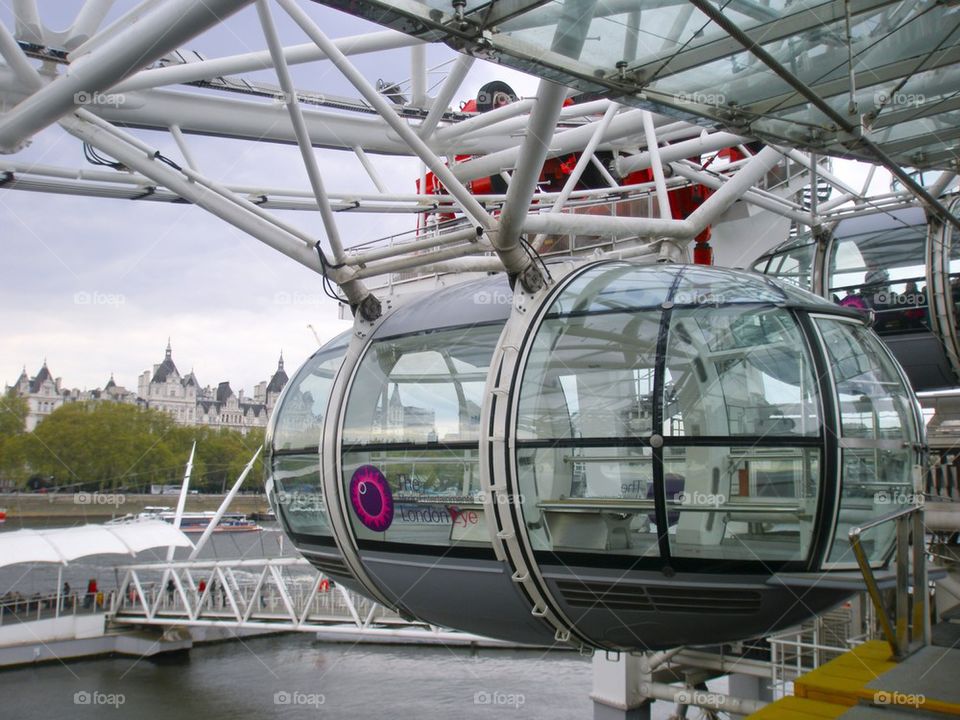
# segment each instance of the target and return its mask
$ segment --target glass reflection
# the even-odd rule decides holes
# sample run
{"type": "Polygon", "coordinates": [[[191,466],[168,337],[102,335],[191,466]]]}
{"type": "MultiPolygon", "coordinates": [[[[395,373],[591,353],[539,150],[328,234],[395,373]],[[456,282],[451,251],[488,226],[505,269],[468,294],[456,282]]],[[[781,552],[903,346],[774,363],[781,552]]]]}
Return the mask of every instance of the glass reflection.
{"type": "Polygon", "coordinates": [[[477,441],[483,390],[488,366],[502,326],[498,324],[417,334],[375,341],[360,364],[350,392],[343,435],[343,444],[409,443],[414,444],[477,441]]]}
{"type": "Polygon", "coordinates": [[[666,378],[663,434],[679,436],[709,436],[750,435],[760,437],[790,435],[816,435],[821,431],[813,373],[803,337],[793,317],[788,311],[776,308],[726,307],[677,310],[672,315],[666,359],[666,378]]]}
{"type": "Polygon", "coordinates": [[[333,341],[310,359],[291,381],[276,412],[276,419],[273,431],[273,450],[309,449],[317,451],[324,418],[333,381],[346,353],[348,337],[346,334],[333,341]]]}
{"type": "Polygon", "coordinates": [[[316,453],[308,455],[283,455],[273,458],[274,505],[282,516],[283,525],[294,533],[318,536],[332,536],[326,510],[319,468],[319,455],[316,453]]]}
{"type": "Polygon", "coordinates": [[[783,248],[775,254],[763,260],[755,266],[756,270],[808,291],[813,291],[814,266],[817,246],[808,235],[803,235],[788,246],[783,248]]]}

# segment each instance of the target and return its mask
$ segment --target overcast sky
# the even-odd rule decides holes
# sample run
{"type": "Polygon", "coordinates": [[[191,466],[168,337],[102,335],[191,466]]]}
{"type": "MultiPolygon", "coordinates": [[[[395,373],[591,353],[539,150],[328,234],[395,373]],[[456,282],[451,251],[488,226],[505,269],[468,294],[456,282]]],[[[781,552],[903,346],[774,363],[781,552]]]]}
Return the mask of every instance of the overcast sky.
{"type": "MultiPolygon", "coordinates": [[[[32,377],[46,358],[50,369],[67,387],[90,388],[104,385],[112,371],[118,383],[135,390],[139,373],[161,361],[168,336],[181,374],[193,369],[202,385],[230,379],[234,390],[253,391],[254,384],[271,376],[282,349],[290,373],[317,347],[311,324],[322,342],[350,326],[338,318],[336,304],[323,295],[319,276],[194,206],[74,197],[0,189],[3,260],[0,264],[0,307],[4,308],[0,347],[0,382],[13,384],[24,365],[32,377]]],[[[189,143],[204,173],[226,182],[308,188],[307,181],[295,147],[191,137],[189,143]]],[[[253,6],[186,46],[209,58],[265,48],[253,6]]],[[[86,169],[81,143],[54,126],[36,135],[30,148],[12,157],[17,160],[86,169]]],[[[415,228],[414,216],[337,215],[341,235],[347,246],[415,228]]],[[[318,154],[328,192],[375,189],[352,154],[321,150],[318,154]]],[[[354,58],[369,80],[408,81],[410,51],[398,50],[354,58]]],[[[489,78],[505,78],[524,96],[535,92],[536,79],[477,61],[454,104],[470,99],[489,78]]],[[[295,82],[302,89],[358,96],[328,62],[294,67],[295,82]]],[[[333,38],[381,28],[308,2],[302,4],[333,38]]],[[[414,192],[419,163],[406,158],[376,159],[392,191],[414,192]]],[[[56,29],[68,27],[82,1],[40,2],[46,25],[56,29]]],[[[285,44],[305,43],[308,39],[274,6],[274,15],[285,44]]],[[[285,213],[283,217],[324,238],[317,214],[285,213]]],[[[139,135],[177,160],[181,155],[166,134],[143,132],[139,135]]],[[[452,50],[431,46],[427,64],[432,67],[454,57],[452,50]]],[[[11,0],[0,0],[0,20],[12,29],[11,0]]],[[[111,13],[110,21],[136,4],[120,1],[111,13]]],[[[273,73],[247,76],[276,84],[273,73]]]]}

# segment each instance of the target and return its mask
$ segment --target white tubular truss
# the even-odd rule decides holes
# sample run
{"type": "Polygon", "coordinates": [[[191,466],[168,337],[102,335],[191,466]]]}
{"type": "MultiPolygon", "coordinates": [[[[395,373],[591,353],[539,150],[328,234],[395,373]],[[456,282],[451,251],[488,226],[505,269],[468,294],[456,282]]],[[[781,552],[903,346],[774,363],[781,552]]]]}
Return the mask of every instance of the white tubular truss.
{"type": "Polygon", "coordinates": [[[372,641],[389,638],[415,642],[433,642],[460,645],[509,646],[509,643],[405,619],[388,609],[331,581],[301,558],[269,558],[265,559],[216,561],[198,560],[120,566],[122,581],[118,590],[109,597],[109,616],[113,623],[137,626],[161,626],[222,627],[318,633],[331,637],[347,637],[372,641]]]}
{"type": "MultiPolygon", "coordinates": [[[[817,161],[793,148],[757,149],[751,138],[619,106],[605,98],[567,104],[568,89],[543,81],[537,95],[482,113],[461,112],[456,103],[485,67],[469,55],[452,55],[440,81],[426,63],[434,51],[423,40],[388,29],[329,38],[311,12],[319,6],[306,0],[259,0],[245,19],[259,19],[261,48],[207,59],[184,45],[230,18],[254,0],[146,0],[105,26],[112,4],[109,0],[88,0],[62,32],[46,28],[34,0],[12,2],[13,26],[0,28],[0,154],[0,188],[157,202],[191,202],[337,284],[346,302],[358,307],[371,297],[362,279],[399,273],[521,272],[536,265],[534,251],[549,252],[552,235],[572,238],[565,256],[654,257],[661,240],[687,243],[738,201],[810,228],[854,214],[885,211],[911,202],[910,193],[868,197],[869,180],[860,191],[818,162],[816,177],[836,190],[829,200],[806,207],[796,194],[765,185],[765,176],[778,165],[809,174],[817,161]],[[198,161],[199,136],[298,146],[308,182],[307,188],[215,180],[198,161]],[[120,170],[66,166],[58,159],[35,162],[18,156],[34,134],[54,123],[123,165],[120,170]],[[341,237],[337,213],[411,215],[409,237],[341,237]],[[390,70],[411,74],[390,89],[379,90],[352,60],[371,53],[408,53],[406,63],[390,63],[390,70]],[[320,63],[320,79],[339,74],[355,92],[351,97],[295,87],[293,69],[308,63],[320,63]],[[369,190],[340,188],[317,148],[339,151],[370,180],[369,190]],[[693,184],[715,192],[685,219],[674,219],[668,211],[674,189],[693,184]],[[546,160],[577,156],[566,178],[546,193],[540,170],[546,160]],[[318,213],[319,236],[301,229],[277,214],[281,209],[318,213]],[[156,151],[165,145],[148,133],[163,133],[182,158],[179,165],[156,151]],[[739,147],[742,159],[706,167],[717,152],[739,147]],[[428,169],[436,183],[417,191],[415,162],[428,169]],[[410,161],[410,175],[401,178],[385,161],[392,157],[410,161]],[[270,14],[279,8],[291,19],[282,38],[270,14]],[[497,191],[473,192],[474,181],[493,177],[497,191]],[[623,183],[628,174],[650,169],[650,182],[623,183]],[[274,72],[276,82],[265,82],[262,71],[274,72]]],[[[568,0],[537,17],[568,22],[571,32],[559,33],[555,53],[576,55],[584,16],[609,14],[609,3],[568,0]]],[[[931,175],[930,192],[937,197],[955,183],[955,175],[931,175]]],[[[505,21],[512,27],[532,20],[527,16],[505,21]]]]}

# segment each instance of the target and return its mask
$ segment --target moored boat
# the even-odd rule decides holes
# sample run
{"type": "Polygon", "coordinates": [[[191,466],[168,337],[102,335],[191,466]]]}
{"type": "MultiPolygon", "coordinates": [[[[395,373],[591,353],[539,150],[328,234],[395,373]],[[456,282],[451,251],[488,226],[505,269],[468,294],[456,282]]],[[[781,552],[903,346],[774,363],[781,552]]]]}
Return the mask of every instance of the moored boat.
{"type": "MultiPolygon", "coordinates": [[[[213,532],[217,533],[228,532],[253,532],[263,530],[257,523],[241,513],[225,513],[220,519],[213,532]]],[[[201,512],[186,512],[182,513],[179,529],[185,533],[203,533],[216,516],[214,511],[203,511],[201,512]]],[[[137,516],[141,518],[160,519],[173,525],[176,515],[175,511],[168,507],[154,507],[148,506],[137,516]]]]}

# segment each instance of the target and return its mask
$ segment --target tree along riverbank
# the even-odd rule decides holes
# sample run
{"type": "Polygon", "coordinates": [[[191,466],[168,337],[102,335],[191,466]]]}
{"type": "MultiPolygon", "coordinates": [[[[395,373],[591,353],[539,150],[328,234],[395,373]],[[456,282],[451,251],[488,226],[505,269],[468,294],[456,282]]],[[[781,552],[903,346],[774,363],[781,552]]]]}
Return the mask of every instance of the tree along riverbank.
{"type": "MultiPolygon", "coordinates": [[[[175,509],[178,499],[177,495],[105,493],[89,492],[61,492],[43,493],[18,493],[0,494],[0,508],[5,508],[7,513],[7,527],[16,525],[16,519],[68,518],[102,520],[141,512],[148,506],[165,506],[175,509]]],[[[238,495],[231,504],[230,511],[249,515],[268,512],[268,505],[264,494],[238,495]]],[[[221,494],[196,494],[187,497],[185,510],[189,512],[214,511],[219,507],[225,496],[221,494]]]]}

